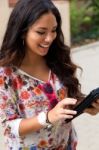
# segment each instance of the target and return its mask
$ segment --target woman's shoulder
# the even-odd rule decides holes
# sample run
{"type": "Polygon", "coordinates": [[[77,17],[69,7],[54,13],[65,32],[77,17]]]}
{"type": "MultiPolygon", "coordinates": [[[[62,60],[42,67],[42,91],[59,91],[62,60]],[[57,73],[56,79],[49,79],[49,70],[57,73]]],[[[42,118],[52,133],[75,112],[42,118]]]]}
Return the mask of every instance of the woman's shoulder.
{"type": "Polygon", "coordinates": [[[3,76],[1,75],[6,76],[7,76],[7,77],[12,75],[15,71],[16,70],[12,67],[14,66],[9,66],[11,65],[7,66],[0,66],[0,76],[3,76]]]}

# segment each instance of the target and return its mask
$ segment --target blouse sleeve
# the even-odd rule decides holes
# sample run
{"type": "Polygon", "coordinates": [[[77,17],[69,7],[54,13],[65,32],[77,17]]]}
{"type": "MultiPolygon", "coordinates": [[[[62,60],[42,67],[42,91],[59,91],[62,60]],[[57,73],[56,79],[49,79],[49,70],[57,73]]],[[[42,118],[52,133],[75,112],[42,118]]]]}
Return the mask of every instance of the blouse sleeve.
{"type": "Polygon", "coordinates": [[[4,130],[4,135],[8,134],[9,132],[9,135],[13,135],[15,137],[19,137],[19,126],[20,122],[22,119],[19,114],[18,112],[17,105],[17,100],[16,95],[13,89],[10,77],[8,76],[10,75],[5,74],[5,73],[4,69],[0,68],[0,123],[1,123],[4,130]]]}

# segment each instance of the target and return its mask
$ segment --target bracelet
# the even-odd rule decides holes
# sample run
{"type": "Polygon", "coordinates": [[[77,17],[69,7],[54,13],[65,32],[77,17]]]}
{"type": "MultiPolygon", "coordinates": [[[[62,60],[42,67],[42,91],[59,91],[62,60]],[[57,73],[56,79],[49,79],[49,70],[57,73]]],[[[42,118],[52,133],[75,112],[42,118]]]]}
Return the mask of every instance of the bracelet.
{"type": "Polygon", "coordinates": [[[37,117],[38,121],[41,125],[45,127],[50,128],[52,127],[52,123],[50,123],[50,121],[48,119],[48,112],[46,113],[44,112],[40,112],[37,117]]]}
{"type": "Polygon", "coordinates": [[[49,110],[46,114],[46,123],[52,124],[49,120],[48,116],[49,110]]]}
{"type": "Polygon", "coordinates": [[[37,117],[38,121],[42,126],[46,126],[46,114],[44,112],[40,112],[37,117]]]}

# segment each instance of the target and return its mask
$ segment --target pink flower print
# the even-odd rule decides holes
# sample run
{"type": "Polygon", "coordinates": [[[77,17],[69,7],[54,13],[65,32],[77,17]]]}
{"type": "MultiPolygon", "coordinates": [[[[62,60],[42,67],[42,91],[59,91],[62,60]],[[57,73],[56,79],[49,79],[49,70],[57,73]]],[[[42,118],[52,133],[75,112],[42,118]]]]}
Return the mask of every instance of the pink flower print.
{"type": "Polygon", "coordinates": [[[8,98],[8,96],[5,95],[3,96],[2,97],[5,102],[8,98]]]}
{"type": "Polygon", "coordinates": [[[28,91],[22,91],[21,94],[21,98],[25,100],[29,99],[30,95],[28,91]]]}
{"type": "Polygon", "coordinates": [[[46,83],[38,86],[45,94],[49,100],[49,109],[51,109],[56,106],[56,105],[58,102],[56,95],[50,83],[46,83]]]}

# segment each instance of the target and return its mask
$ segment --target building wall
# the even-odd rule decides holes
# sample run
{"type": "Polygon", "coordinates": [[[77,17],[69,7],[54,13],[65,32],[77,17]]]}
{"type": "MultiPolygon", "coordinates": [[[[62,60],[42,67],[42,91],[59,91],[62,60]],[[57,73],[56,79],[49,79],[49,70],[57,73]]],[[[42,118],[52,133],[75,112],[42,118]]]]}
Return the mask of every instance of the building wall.
{"type": "Polygon", "coordinates": [[[54,1],[53,1],[59,10],[61,14],[62,20],[62,27],[65,39],[65,43],[70,46],[71,41],[70,36],[71,38],[70,29],[70,4],[69,0],[56,0],[54,1]]]}
{"type": "Polygon", "coordinates": [[[9,8],[8,5],[8,0],[0,0],[0,46],[2,41],[2,40],[6,27],[8,19],[9,16],[12,9],[13,8],[9,8]]]}

